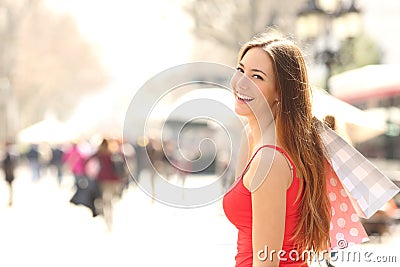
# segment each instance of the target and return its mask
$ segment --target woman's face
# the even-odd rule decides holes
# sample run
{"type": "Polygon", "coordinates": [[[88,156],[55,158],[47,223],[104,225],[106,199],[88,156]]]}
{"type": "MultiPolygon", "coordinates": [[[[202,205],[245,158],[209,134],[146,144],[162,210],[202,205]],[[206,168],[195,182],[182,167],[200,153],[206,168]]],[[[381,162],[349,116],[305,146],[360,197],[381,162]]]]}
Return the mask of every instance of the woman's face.
{"type": "Polygon", "coordinates": [[[276,84],[272,60],[265,50],[259,47],[254,47],[247,51],[237,66],[237,71],[232,79],[231,83],[235,96],[235,112],[239,115],[248,117],[248,118],[256,116],[264,116],[269,113],[268,109],[272,110],[277,103],[278,99],[278,96],[275,84],[276,84]]]}

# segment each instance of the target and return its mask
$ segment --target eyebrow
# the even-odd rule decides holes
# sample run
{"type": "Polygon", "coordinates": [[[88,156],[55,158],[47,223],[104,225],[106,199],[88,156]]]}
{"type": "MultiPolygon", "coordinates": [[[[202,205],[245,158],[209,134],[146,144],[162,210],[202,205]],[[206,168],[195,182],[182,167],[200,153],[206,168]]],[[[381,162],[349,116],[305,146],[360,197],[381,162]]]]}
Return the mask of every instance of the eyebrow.
{"type": "MultiPolygon", "coordinates": [[[[264,72],[258,69],[251,69],[251,71],[259,72],[263,74],[267,77],[269,77],[269,75],[268,75],[264,72]]],[[[244,68],[244,67],[243,63],[239,62],[239,65],[244,68]]]]}

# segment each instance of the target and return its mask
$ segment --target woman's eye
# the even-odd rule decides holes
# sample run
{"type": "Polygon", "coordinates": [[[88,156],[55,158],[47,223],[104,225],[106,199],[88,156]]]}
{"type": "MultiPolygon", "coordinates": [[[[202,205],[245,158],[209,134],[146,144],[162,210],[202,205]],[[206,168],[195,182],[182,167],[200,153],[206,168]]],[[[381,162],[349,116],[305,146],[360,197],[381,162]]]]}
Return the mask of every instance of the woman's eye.
{"type": "Polygon", "coordinates": [[[241,67],[237,67],[236,69],[241,72],[244,73],[244,71],[241,67]]]}
{"type": "Polygon", "coordinates": [[[263,80],[263,78],[259,75],[256,74],[252,76],[257,79],[263,80]]]}

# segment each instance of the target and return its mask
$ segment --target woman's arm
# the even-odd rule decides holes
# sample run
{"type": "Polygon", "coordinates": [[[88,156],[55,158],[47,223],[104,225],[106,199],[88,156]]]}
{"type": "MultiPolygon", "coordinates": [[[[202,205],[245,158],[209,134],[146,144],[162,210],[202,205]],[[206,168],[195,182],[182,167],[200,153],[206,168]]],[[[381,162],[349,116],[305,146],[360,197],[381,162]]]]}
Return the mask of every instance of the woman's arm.
{"type": "Polygon", "coordinates": [[[269,149],[265,149],[261,155],[256,157],[248,174],[247,177],[252,177],[248,188],[252,191],[252,217],[253,215],[252,228],[253,258],[253,267],[279,266],[279,258],[289,257],[287,255],[283,255],[281,250],[284,236],[286,209],[286,192],[290,185],[292,180],[291,171],[287,162],[283,155],[279,152],[269,149]]]}

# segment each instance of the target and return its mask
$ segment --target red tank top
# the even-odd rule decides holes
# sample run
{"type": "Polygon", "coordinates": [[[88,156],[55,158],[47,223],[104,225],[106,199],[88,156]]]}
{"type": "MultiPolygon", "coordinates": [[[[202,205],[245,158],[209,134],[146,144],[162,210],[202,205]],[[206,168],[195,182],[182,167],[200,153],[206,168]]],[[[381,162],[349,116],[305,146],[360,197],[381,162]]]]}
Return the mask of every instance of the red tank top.
{"type": "MultiPolygon", "coordinates": [[[[300,199],[296,201],[297,196],[299,189],[299,180],[296,175],[295,166],[287,153],[282,148],[271,145],[263,145],[254,154],[248,163],[245,169],[239,178],[234,183],[225,195],[223,199],[223,209],[228,219],[235,225],[238,230],[237,253],[235,258],[236,262],[236,267],[252,267],[253,262],[252,239],[252,213],[251,192],[243,185],[243,177],[255,156],[261,149],[266,147],[276,149],[286,157],[290,164],[293,175],[293,182],[287,190],[286,197],[286,215],[284,236],[282,250],[285,250],[285,261],[281,260],[279,266],[308,266],[302,261],[294,261],[296,257],[294,242],[290,240],[294,235],[299,216],[299,203],[300,199]]],[[[300,260],[301,260],[301,252],[297,252],[300,254],[300,260]]]]}

